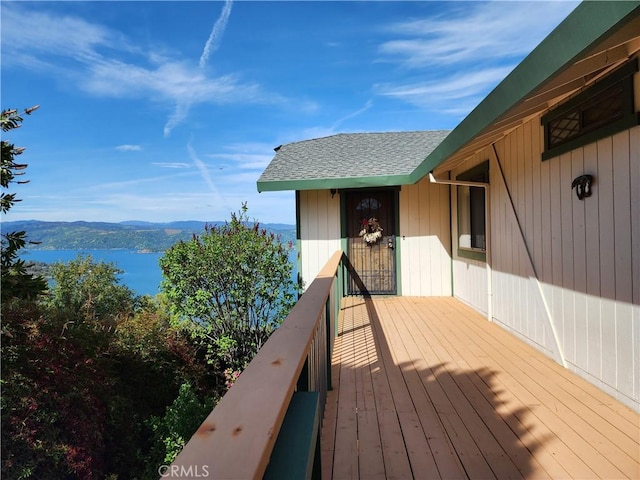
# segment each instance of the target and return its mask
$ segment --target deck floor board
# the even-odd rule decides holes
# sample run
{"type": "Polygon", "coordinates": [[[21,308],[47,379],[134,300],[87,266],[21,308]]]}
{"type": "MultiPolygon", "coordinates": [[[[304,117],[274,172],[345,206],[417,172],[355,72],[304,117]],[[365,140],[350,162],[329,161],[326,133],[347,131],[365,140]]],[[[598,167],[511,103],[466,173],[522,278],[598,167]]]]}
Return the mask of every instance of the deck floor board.
{"type": "Polygon", "coordinates": [[[322,470],[324,479],[461,478],[640,478],[640,415],[554,362],[532,347],[453,298],[391,297],[347,297],[343,301],[332,363],[334,389],[328,395],[322,431],[322,470]]]}

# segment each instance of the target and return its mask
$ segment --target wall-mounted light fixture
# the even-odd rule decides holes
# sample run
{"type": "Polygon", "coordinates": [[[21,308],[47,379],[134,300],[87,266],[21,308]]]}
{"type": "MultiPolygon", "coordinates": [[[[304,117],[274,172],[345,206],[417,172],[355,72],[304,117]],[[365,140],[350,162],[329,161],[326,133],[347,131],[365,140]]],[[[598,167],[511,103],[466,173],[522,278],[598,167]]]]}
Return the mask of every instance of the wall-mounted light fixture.
{"type": "Polygon", "coordinates": [[[578,199],[581,200],[592,195],[592,190],[593,176],[588,174],[587,174],[576,177],[573,181],[571,187],[572,189],[576,188],[576,194],[578,199]]]}
{"type": "Polygon", "coordinates": [[[335,189],[330,189],[331,198],[335,198],[334,197],[337,192],[337,190],[335,189]]]}

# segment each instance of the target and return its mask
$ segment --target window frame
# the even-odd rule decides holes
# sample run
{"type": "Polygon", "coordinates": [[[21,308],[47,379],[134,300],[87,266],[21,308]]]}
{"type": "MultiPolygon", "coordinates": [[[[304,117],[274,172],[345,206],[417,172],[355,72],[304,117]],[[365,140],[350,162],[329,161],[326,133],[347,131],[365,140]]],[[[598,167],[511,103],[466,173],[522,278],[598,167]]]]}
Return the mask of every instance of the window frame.
{"type": "Polygon", "coordinates": [[[640,124],[640,113],[635,111],[634,98],[634,75],[638,70],[638,59],[636,58],[616,70],[572,98],[561,104],[541,117],[541,122],[544,132],[544,150],[542,154],[542,160],[544,161],[634,126],[640,124]],[[616,101],[620,101],[622,107],[611,117],[591,126],[585,124],[584,112],[609,98],[617,93],[616,101]],[[579,123],[577,133],[554,145],[550,145],[551,140],[550,129],[555,121],[577,114],[579,123]],[[615,92],[616,88],[620,92],[615,92]]]}
{"type": "MultiPolygon", "coordinates": [[[[487,218],[486,203],[486,196],[488,193],[484,187],[480,186],[466,186],[456,185],[456,192],[457,236],[456,237],[457,253],[458,257],[481,261],[486,261],[487,218]],[[463,215],[461,215],[461,189],[469,189],[468,204],[466,205],[468,213],[469,225],[464,228],[468,231],[471,238],[471,244],[473,244],[473,237],[472,226],[474,222],[472,217],[477,210],[470,204],[473,200],[471,193],[471,188],[478,189],[482,192],[482,219],[484,242],[484,248],[481,248],[472,246],[468,247],[460,245],[461,227],[461,222],[463,215]]],[[[489,184],[489,159],[456,176],[456,180],[483,183],[489,184]]]]}

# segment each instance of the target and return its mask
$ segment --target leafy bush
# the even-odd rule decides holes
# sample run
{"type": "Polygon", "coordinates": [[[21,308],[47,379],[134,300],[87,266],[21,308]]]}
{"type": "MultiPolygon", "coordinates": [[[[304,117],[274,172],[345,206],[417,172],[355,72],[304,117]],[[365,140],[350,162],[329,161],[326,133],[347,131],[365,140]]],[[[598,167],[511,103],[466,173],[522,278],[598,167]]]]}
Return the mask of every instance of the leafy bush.
{"type": "MultiPolygon", "coordinates": [[[[157,454],[156,436],[149,419],[165,416],[167,407],[179,397],[181,384],[188,382],[200,397],[206,391],[211,398],[225,388],[223,372],[217,373],[205,362],[203,353],[197,343],[192,342],[188,333],[173,325],[163,301],[123,296],[121,306],[99,298],[92,288],[79,288],[85,296],[73,297],[78,303],[48,301],[36,306],[35,302],[17,301],[2,305],[2,446],[2,478],[92,479],[113,478],[127,479],[146,478],[145,472],[160,465],[166,453],[157,454]],[[103,301],[113,309],[106,316],[101,314],[103,301]],[[90,311],[70,305],[95,305],[90,311]]],[[[70,279],[66,288],[79,284],[79,280],[71,281],[76,274],[87,280],[87,269],[61,268],[70,279]]],[[[111,292],[118,281],[107,274],[103,288],[111,292]]],[[[109,268],[91,262],[91,272],[109,272],[109,268]]]]}
{"type": "Polygon", "coordinates": [[[179,242],[167,251],[160,261],[164,279],[161,287],[170,302],[173,313],[181,319],[189,322],[193,336],[201,339],[207,351],[207,358],[211,363],[221,359],[224,368],[241,369],[248,363],[273,331],[280,324],[296,301],[298,289],[291,277],[293,267],[287,257],[292,246],[282,244],[276,236],[261,228],[257,222],[248,222],[246,203],[238,214],[232,214],[230,222],[220,226],[207,227],[203,235],[196,236],[189,242],[179,242]]]}
{"type": "Polygon", "coordinates": [[[113,383],[106,369],[105,363],[85,350],[85,341],[99,332],[84,332],[82,341],[61,334],[65,323],[32,305],[12,304],[12,308],[3,308],[2,347],[2,466],[3,478],[70,478],[87,479],[98,478],[95,473],[104,471],[107,458],[104,444],[106,411],[107,407],[105,400],[113,383]]]}
{"type": "Polygon", "coordinates": [[[172,404],[168,407],[162,417],[152,417],[148,422],[154,433],[153,446],[150,457],[158,460],[153,471],[153,463],[148,464],[153,473],[161,465],[167,465],[174,461],[186,443],[196,431],[200,425],[213,408],[214,402],[212,396],[205,401],[201,401],[190,383],[185,383],[180,386],[179,394],[172,404]]]}

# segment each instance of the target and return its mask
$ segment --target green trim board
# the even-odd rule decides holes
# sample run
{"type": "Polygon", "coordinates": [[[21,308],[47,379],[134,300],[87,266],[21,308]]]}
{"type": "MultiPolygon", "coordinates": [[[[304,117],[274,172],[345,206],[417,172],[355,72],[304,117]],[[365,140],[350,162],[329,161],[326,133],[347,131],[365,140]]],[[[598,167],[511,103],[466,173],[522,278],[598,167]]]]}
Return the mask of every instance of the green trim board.
{"type": "Polygon", "coordinates": [[[296,190],[295,194],[296,224],[296,258],[297,278],[298,286],[303,288],[302,267],[302,250],[301,227],[301,205],[300,192],[296,190]]]}
{"type": "Polygon", "coordinates": [[[400,185],[407,185],[411,180],[409,175],[384,175],[386,176],[371,177],[331,178],[320,178],[305,180],[280,180],[258,181],[258,192],[272,192],[290,190],[323,190],[355,188],[366,188],[389,187],[400,185]]]}
{"type": "Polygon", "coordinates": [[[394,216],[395,220],[395,232],[394,246],[395,254],[396,296],[402,296],[402,275],[401,252],[401,246],[402,242],[400,240],[401,236],[400,229],[400,187],[395,190],[394,200],[395,208],[394,216]]]}
{"type": "Polygon", "coordinates": [[[462,258],[469,259],[484,262],[486,262],[486,251],[474,250],[466,249],[458,247],[457,250],[457,257],[462,258]]]}
{"type": "Polygon", "coordinates": [[[273,191],[302,190],[319,190],[344,189],[390,187],[400,185],[412,183],[409,175],[395,175],[391,176],[381,176],[320,179],[270,181],[257,181],[258,192],[273,191]]]}

